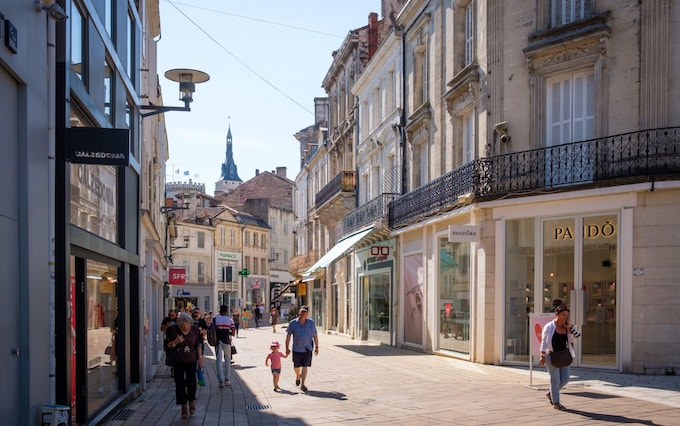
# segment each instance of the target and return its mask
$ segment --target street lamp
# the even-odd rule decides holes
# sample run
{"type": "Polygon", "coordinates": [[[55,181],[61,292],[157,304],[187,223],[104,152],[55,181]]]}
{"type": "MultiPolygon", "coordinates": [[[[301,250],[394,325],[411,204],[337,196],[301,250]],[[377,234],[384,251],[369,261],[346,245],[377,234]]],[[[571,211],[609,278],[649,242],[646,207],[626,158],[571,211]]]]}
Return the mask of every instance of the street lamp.
{"type": "Polygon", "coordinates": [[[179,83],[179,100],[184,101],[184,107],[178,107],[158,105],[144,105],[140,107],[143,110],[151,110],[151,112],[142,114],[142,118],[170,111],[190,111],[190,104],[193,100],[193,93],[195,90],[195,84],[206,82],[210,78],[208,74],[201,71],[189,69],[173,69],[166,71],[165,76],[168,79],[179,83]]]}
{"type": "Polygon", "coordinates": [[[241,309],[245,309],[246,307],[246,298],[245,285],[244,280],[250,275],[250,271],[246,268],[245,268],[238,272],[238,273],[241,277],[241,295],[243,303],[241,309]]]}

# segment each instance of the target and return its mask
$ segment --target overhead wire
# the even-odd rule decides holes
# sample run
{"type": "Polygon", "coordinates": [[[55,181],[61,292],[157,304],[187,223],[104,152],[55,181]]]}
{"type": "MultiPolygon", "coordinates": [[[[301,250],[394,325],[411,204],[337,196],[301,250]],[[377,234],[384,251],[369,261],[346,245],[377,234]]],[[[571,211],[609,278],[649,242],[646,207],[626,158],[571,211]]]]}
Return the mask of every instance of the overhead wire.
{"type": "Polygon", "coordinates": [[[339,38],[343,38],[344,36],[306,28],[291,25],[273,21],[250,17],[229,12],[222,11],[189,4],[178,2],[174,2],[175,4],[197,9],[237,17],[243,19],[250,20],[283,27],[317,34],[322,35],[339,38]]]}
{"type": "MultiPolygon", "coordinates": [[[[176,5],[179,4],[186,5],[181,3],[177,3],[171,0],[165,0],[171,5],[190,22],[207,37],[243,66],[261,80],[289,100],[304,110],[313,115],[313,112],[290,96],[267,79],[238,57],[217,40],[204,29],[176,5]]],[[[263,21],[263,22],[272,23],[274,22],[263,21]]],[[[283,24],[276,24],[278,25],[287,26],[283,24]]],[[[296,28],[291,26],[287,27],[296,28]]]]}

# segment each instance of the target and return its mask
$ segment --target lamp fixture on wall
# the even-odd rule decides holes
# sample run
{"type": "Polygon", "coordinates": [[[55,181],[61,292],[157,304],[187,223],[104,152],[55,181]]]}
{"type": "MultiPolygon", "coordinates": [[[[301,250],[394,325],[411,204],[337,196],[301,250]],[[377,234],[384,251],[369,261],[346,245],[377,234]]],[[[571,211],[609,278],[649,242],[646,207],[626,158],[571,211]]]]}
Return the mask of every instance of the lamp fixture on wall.
{"type": "Polygon", "coordinates": [[[46,11],[50,18],[57,22],[63,22],[67,20],[68,16],[60,5],[55,2],[55,0],[39,0],[35,2],[35,8],[37,12],[46,11]]]}
{"type": "Polygon", "coordinates": [[[195,84],[206,82],[210,78],[208,74],[201,71],[189,69],[172,69],[165,72],[165,78],[174,81],[179,82],[179,91],[180,95],[179,100],[184,101],[185,107],[178,107],[158,105],[144,105],[139,108],[143,110],[151,110],[151,112],[142,114],[142,118],[170,111],[190,111],[190,104],[193,100],[193,93],[195,90],[195,84]]]}

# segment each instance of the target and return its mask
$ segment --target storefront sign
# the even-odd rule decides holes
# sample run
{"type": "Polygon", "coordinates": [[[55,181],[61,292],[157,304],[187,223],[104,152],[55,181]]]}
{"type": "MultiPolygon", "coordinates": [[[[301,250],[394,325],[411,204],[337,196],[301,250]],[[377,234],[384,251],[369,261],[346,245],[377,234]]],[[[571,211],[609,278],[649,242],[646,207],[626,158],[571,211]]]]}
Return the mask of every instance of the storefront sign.
{"type": "MultiPolygon", "coordinates": [[[[616,236],[616,225],[609,219],[605,219],[603,224],[589,224],[584,226],[583,231],[583,235],[584,239],[590,239],[603,237],[608,238],[612,238],[616,236]]],[[[554,241],[563,240],[574,240],[574,231],[569,226],[563,227],[554,227],[554,241]]]]}
{"type": "Polygon", "coordinates": [[[479,226],[475,226],[465,225],[461,226],[453,225],[449,225],[449,242],[480,242],[481,230],[479,226]]]}
{"type": "Polygon", "coordinates": [[[216,251],[217,257],[218,259],[223,260],[227,260],[238,261],[239,257],[239,255],[240,254],[221,251],[216,251]]]}
{"type": "Polygon", "coordinates": [[[175,294],[177,296],[190,296],[191,294],[191,292],[190,291],[179,289],[181,290],[177,290],[175,294]]]}
{"type": "Polygon", "coordinates": [[[178,285],[182,285],[186,283],[186,273],[185,268],[169,268],[169,284],[178,285]]]}
{"type": "Polygon", "coordinates": [[[129,166],[129,129],[118,129],[78,127],[67,129],[67,160],[72,163],[91,164],[119,166],[129,166]]]}

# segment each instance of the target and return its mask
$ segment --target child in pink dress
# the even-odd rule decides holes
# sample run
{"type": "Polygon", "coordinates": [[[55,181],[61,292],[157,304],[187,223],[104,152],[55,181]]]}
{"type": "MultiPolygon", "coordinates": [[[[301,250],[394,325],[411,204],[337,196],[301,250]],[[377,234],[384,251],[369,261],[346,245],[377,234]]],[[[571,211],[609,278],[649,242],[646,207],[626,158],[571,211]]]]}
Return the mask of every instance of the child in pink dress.
{"type": "Polygon", "coordinates": [[[271,369],[273,377],[274,390],[275,392],[280,390],[278,385],[282,366],[281,359],[288,356],[279,351],[280,345],[279,341],[273,341],[270,347],[271,352],[267,357],[265,361],[265,365],[267,366],[271,365],[271,369]]]}

